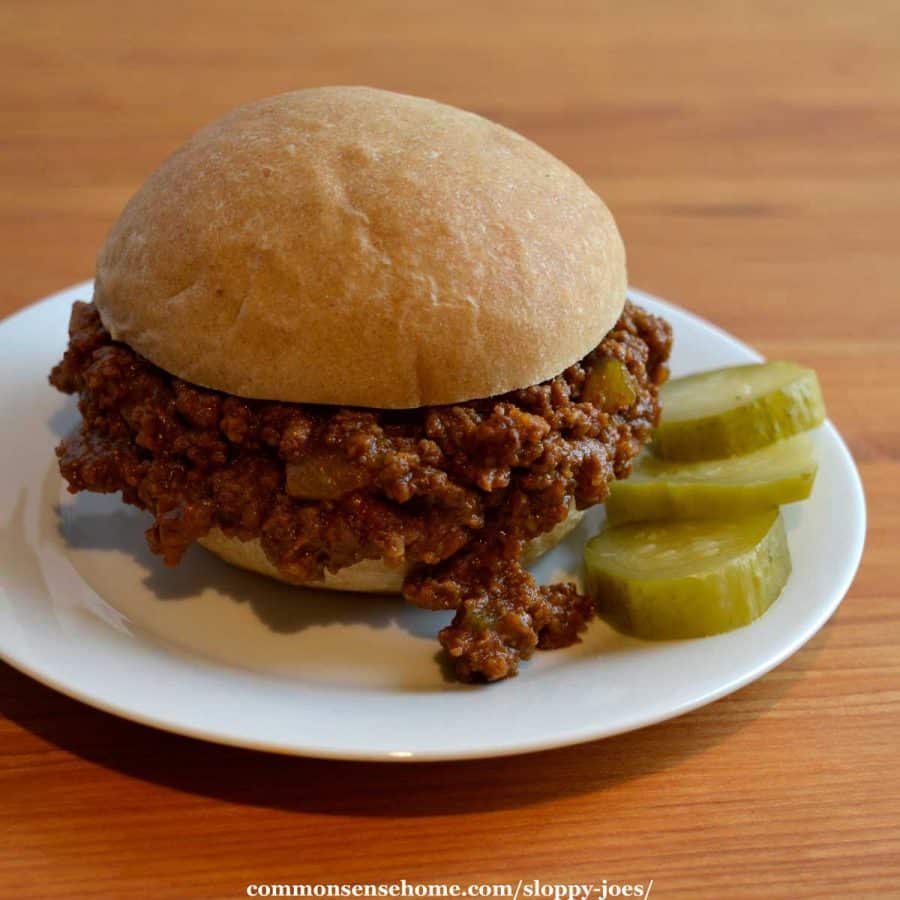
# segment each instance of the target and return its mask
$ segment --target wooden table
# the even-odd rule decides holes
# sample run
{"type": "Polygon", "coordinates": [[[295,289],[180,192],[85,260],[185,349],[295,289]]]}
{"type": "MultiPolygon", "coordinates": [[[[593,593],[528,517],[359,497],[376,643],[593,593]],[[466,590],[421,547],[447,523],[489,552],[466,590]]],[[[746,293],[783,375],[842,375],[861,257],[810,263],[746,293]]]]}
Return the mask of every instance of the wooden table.
{"type": "Polygon", "coordinates": [[[870,526],[863,568],[837,616],[804,648],[770,675],[726,699],[674,721],[603,742],[508,760],[398,767],[283,758],[209,745],[121,721],[58,695],[6,666],[0,674],[0,897],[240,897],[249,882],[508,881],[654,881],[653,897],[900,897],[900,609],[900,10],[894,0],[736,3],[592,2],[317,3],[169,0],[144,3],[8,0],[0,6],[0,185],[0,312],[5,314],[92,273],[92,257],[125,200],[149,172],[196,127],[242,101],[299,86],[363,82],[438,98],[494,117],[544,145],[586,176],[614,209],[629,247],[631,281],[713,319],[769,355],[800,360],[819,369],[831,414],[858,460],[868,492],[870,526]]]}

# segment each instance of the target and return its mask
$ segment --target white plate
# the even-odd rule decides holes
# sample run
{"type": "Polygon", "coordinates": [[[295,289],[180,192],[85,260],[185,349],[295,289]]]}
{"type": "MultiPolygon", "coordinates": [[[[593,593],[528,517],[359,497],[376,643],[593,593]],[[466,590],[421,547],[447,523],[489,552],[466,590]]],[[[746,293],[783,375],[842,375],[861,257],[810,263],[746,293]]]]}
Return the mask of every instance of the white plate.
{"type": "MultiPolygon", "coordinates": [[[[210,740],[285,753],[368,760],[425,760],[481,757],[538,750],[613,735],[676,716],[722,696],[761,676],[795,651],[821,627],[841,601],[858,567],[865,531],[864,499],[855,466],[838,433],[829,423],[814,434],[821,465],[812,499],[785,510],[795,569],[783,594],[761,621],[732,633],[702,640],[652,644],[625,638],[596,621],[580,644],[566,650],[536,654],[516,678],[490,686],[466,686],[447,679],[438,662],[436,631],[450,616],[413,609],[396,600],[296,590],[232,568],[196,547],[178,568],[168,569],[147,551],[143,536],[148,517],[107,495],[67,495],[57,471],[52,447],[77,419],[76,404],[48,387],[47,373],[63,352],[70,302],[91,297],[91,283],[83,283],[24,310],[0,325],[0,381],[5,389],[0,411],[0,494],[4,516],[0,532],[0,656],[49,686],[100,708],[154,726],[210,740]]],[[[670,320],[675,330],[674,375],[760,358],[756,353],[715,327],[667,303],[632,290],[633,299],[670,320]]],[[[542,581],[577,570],[581,549],[603,517],[596,509],[575,533],[534,568],[542,581]]]]}

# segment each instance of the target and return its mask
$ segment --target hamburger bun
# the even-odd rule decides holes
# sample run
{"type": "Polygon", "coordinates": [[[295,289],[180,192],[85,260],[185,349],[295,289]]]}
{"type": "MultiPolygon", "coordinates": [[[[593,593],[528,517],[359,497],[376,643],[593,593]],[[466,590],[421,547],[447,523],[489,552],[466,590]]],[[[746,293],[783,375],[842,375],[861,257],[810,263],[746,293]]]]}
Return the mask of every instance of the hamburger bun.
{"type": "Polygon", "coordinates": [[[99,254],[94,300],[108,332],[169,373],[202,386],[245,397],[289,402],[404,408],[460,402],[522,388],[554,376],[592,350],[618,319],[626,296],[624,247],[609,210],[576,173],[527,139],[477,115],[424,99],[363,87],[329,87],[287,93],[241,107],[196,134],[149,178],[127,205],[99,254]]]}
{"type": "MultiPolygon", "coordinates": [[[[258,539],[247,541],[229,537],[216,527],[205,536],[198,539],[198,543],[232,565],[296,585],[354,592],[389,594],[400,593],[407,568],[390,568],[381,560],[366,560],[332,573],[327,572],[324,581],[295,581],[288,578],[269,561],[258,539]]],[[[575,528],[581,520],[584,512],[572,509],[568,516],[553,529],[531,540],[528,544],[522,559],[523,564],[529,564],[550,550],[575,528]]]]}

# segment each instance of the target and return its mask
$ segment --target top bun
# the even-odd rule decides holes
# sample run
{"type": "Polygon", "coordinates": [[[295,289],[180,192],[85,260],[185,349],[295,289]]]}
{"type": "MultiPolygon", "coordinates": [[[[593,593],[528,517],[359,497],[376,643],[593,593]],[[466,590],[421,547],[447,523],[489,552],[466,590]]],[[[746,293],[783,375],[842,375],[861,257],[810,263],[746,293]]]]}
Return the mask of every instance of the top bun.
{"type": "Polygon", "coordinates": [[[593,349],[620,316],[626,291],[624,248],[610,212],[576,173],[526,138],[476,115],[428,100],[364,87],[326,87],[287,93],[240,107],[201,131],[154,172],[127,205],[99,254],[94,300],[109,333],[162,368],[187,381],[240,396],[281,401],[393,408],[453,403],[498,394],[551,378],[593,349]]]}

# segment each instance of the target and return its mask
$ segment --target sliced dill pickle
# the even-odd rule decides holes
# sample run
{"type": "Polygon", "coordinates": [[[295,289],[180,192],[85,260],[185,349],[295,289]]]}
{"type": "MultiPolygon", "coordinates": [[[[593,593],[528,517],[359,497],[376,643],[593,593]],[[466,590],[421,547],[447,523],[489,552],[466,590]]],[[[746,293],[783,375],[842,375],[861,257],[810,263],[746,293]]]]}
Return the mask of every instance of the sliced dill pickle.
{"type": "Polygon", "coordinates": [[[812,442],[806,434],[800,434],[745,455],[713,460],[685,463],[664,461],[644,451],[635,462],[631,476],[627,480],[613,482],[606,506],[607,519],[614,524],[631,521],[704,518],[730,518],[805,499],[811,494],[817,470],[812,442]]]}
{"type": "Polygon", "coordinates": [[[630,407],[637,398],[637,388],[635,380],[624,363],[614,358],[604,357],[596,362],[586,380],[581,395],[582,399],[591,403],[609,413],[630,407]]]}
{"type": "Polygon", "coordinates": [[[777,509],[735,519],[633,524],[608,527],[588,542],[585,553],[588,590],[595,599],[599,615],[619,631],[648,640],[684,639],[712,635],[746,625],[761,616],[778,597],[792,568],[783,521],[777,509]]]}
{"type": "Polygon", "coordinates": [[[769,362],[714,370],[668,381],[660,390],[662,410],[661,421],[654,434],[652,451],[662,459],[689,461],[726,457],[747,453],[821,424],[825,417],[825,408],[816,373],[811,369],[787,362],[769,362]]]}

